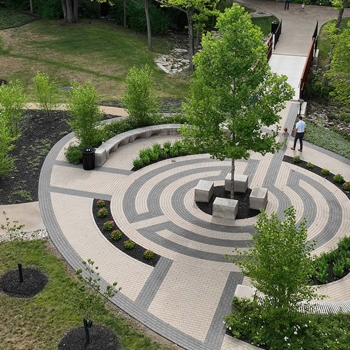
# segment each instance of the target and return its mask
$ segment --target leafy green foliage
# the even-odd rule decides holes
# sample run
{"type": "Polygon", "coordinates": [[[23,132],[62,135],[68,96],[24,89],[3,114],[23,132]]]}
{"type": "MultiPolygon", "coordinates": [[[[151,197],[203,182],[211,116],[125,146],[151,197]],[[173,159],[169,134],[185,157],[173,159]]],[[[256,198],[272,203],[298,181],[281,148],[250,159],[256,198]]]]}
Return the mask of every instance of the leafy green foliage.
{"type": "Polygon", "coordinates": [[[314,168],[314,164],[313,164],[310,162],[309,161],[306,165],[307,168],[312,169],[314,168]]]}
{"type": "Polygon", "coordinates": [[[346,182],[344,182],[343,187],[344,190],[346,191],[350,191],[350,181],[346,182]]]}
{"type": "Polygon", "coordinates": [[[145,250],[143,254],[144,258],[147,259],[152,259],[154,256],[154,252],[151,250],[145,250]]]}
{"type": "MultiPolygon", "coordinates": [[[[184,108],[189,120],[188,125],[183,126],[180,130],[184,138],[185,149],[190,153],[199,153],[208,152],[212,156],[222,160],[230,157],[233,161],[232,172],[234,172],[234,160],[243,158],[248,159],[251,151],[263,154],[276,151],[282,146],[276,141],[278,129],[270,134],[262,132],[263,128],[277,124],[280,118],[278,114],[285,106],[285,102],[293,96],[293,89],[288,85],[286,76],[279,77],[271,71],[266,58],[266,48],[263,43],[261,30],[252,24],[250,17],[240,5],[234,4],[231,8],[219,15],[216,26],[220,35],[208,33],[202,38],[202,45],[203,49],[196,54],[193,60],[196,67],[191,84],[191,94],[184,108]]],[[[233,199],[233,186],[230,193],[233,199]]]]}
{"type": "Polygon", "coordinates": [[[119,230],[115,230],[111,232],[111,236],[113,240],[117,240],[116,241],[121,239],[123,235],[121,231],[119,230]]]}
{"type": "Polygon", "coordinates": [[[82,147],[78,146],[69,145],[65,152],[65,156],[69,163],[74,164],[78,164],[82,162],[82,153],[81,148],[82,147]]]}
{"type": "Polygon", "coordinates": [[[49,81],[50,77],[46,73],[38,72],[37,73],[33,80],[34,82],[34,88],[36,99],[39,105],[39,108],[46,113],[47,117],[49,117],[51,111],[57,107],[59,100],[59,96],[57,86],[55,81],[49,81]]]}
{"type": "Polygon", "coordinates": [[[99,218],[106,217],[108,214],[108,210],[104,207],[102,208],[100,208],[97,213],[97,217],[101,217],[99,218]]]}
{"type": "Polygon", "coordinates": [[[344,183],[344,177],[340,174],[336,174],[333,179],[335,181],[333,182],[340,183],[342,183],[340,184],[344,183]]]}
{"type": "Polygon", "coordinates": [[[2,121],[6,127],[11,137],[18,138],[20,135],[19,124],[22,118],[22,111],[25,107],[26,103],[26,97],[25,97],[22,84],[18,81],[15,81],[8,84],[4,84],[0,85],[0,113],[2,121]]]}
{"type": "Polygon", "coordinates": [[[0,112],[0,175],[5,175],[11,173],[14,167],[14,160],[12,156],[10,155],[10,151],[14,148],[14,144],[15,138],[11,137],[9,132],[2,118],[1,119],[2,115],[0,112]]]}
{"type": "Polygon", "coordinates": [[[84,266],[84,271],[81,269],[77,269],[76,273],[79,279],[89,285],[84,294],[83,292],[79,301],[79,305],[83,312],[83,317],[87,319],[91,319],[92,315],[92,306],[95,300],[98,296],[102,296],[103,301],[106,302],[122,289],[121,287],[117,288],[117,282],[115,282],[111,285],[107,285],[106,289],[101,293],[100,279],[98,269],[98,267],[94,265],[94,260],[88,259],[82,262],[84,266]]]}
{"type": "MultiPolygon", "coordinates": [[[[259,316],[265,323],[261,339],[255,339],[256,343],[263,343],[270,344],[271,348],[278,349],[284,336],[290,337],[289,331],[298,324],[301,316],[299,312],[299,303],[303,301],[304,309],[311,309],[309,301],[320,298],[310,286],[311,278],[315,270],[311,257],[311,252],[316,244],[307,242],[307,232],[305,220],[297,225],[295,208],[291,207],[284,211],[285,220],[281,221],[274,212],[269,218],[266,213],[262,211],[255,226],[256,232],[253,236],[254,245],[250,246],[248,250],[243,251],[236,248],[237,257],[227,257],[241,268],[242,273],[250,278],[253,285],[263,296],[257,295],[255,307],[259,306],[259,316]]],[[[249,325],[256,321],[255,318],[249,325]]]]}
{"type": "Polygon", "coordinates": [[[307,127],[307,132],[305,135],[304,139],[309,142],[318,146],[334,152],[348,159],[350,159],[349,145],[349,141],[346,140],[340,135],[335,132],[316,125],[306,120],[305,120],[307,127]]]}
{"type": "Polygon", "coordinates": [[[331,172],[327,169],[322,169],[321,172],[323,175],[329,175],[330,173],[331,172]]]}
{"type": "Polygon", "coordinates": [[[128,240],[124,241],[124,248],[130,250],[135,248],[135,242],[134,242],[131,240],[128,240]]]}
{"type": "Polygon", "coordinates": [[[159,118],[158,114],[159,110],[159,100],[155,97],[154,84],[151,69],[147,64],[144,67],[140,69],[136,67],[131,68],[126,78],[126,89],[122,97],[122,105],[128,110],[130,123],[136,127],[141,127],[151,125],[153,124],[153,120],[159,118]]]}
{"type": "Polygon", "coordinates": [[[115,226],[115,222],[113,221],[106,221],[103,225],[103,229],[107,231],[109,231],[113,230],[113,229],[115,226]]]}
{"type": "Polygon", "coordinates": [[[68,111],[72,119],[68,123],[71,127],[80,143],[80,147],[91,146],[95,146],[96,136],[96,127],[102,118],[102,114],[99,109],[98,106],[99,99],[96,91],[90,82],[88,82],[83,86],[75,84],[67,102],[68,111]]]}

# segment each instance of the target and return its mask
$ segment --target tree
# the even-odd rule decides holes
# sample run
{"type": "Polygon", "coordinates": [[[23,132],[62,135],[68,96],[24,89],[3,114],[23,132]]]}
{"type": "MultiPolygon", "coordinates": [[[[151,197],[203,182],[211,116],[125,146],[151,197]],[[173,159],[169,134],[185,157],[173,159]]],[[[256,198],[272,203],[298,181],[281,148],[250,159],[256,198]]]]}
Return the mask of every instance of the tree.
{"type": "MultiPolygon", "coordinates": [[[[193,62],[192,60],[195,53],[194,42],[194,27],[197,22],[203,23],[207,20],[209,16],[217,14],[216,7],[218,0],[158,0],[162,6],[169,6],[177,9],[185,13],[187,17],[188,25],[188,32],[189,54],[190,59],[189,68],[190,72],[194,71],[193,70],[193,62]]],[[[197,27],[200,28],[200,25],[197,27]]]]}
{"type": "Polygon", "coordinates": [[[37,73],[33,80],[34,82],[34,89],[37,101],[38,101],[40,109],[45,112],[48,118],[53,109],[58,105],[59,99],[58,91],[57,86],[55,81],[49,82],[50,76],[45,73],[37,72],[37,73]]]}
{"type": "Polygon", "coordinates": [[[267,62],[265,47],[260,29],[252,24],[249,14],[244,9],[235,3],[230,9],[226,9],[219,17],[217,23],[218,34],[207,33],[203,38],[202,43],[203,49],[195,55],[194,62],[196,66],[190,86],[190,96],[184,107],[189,123],[181,128],[185,147],[191,152],[208,152],[213,157],[223,160],[227,158],[232,158],[231,177],[231,198],[234,199],[234,183],[235,159],[249,159],[249,150],[263,154],[276,151],[282,146],[276,140],[279,128],[268,133],[263,132],[262,128],[273,126],[281,119],[278,114],[284,107],[286,101],[292,98],[293,90],[287,83],[287,77],[272,73],[267,62]]]}
{"type": "MultiPolygon", "coordinates": [[[[329,69],[326,74],[327,77],[330,81],[330,85],[335,89],[331,93],[335,98],[337,100],[347,105],[350,105],[350,87],[349,83],[350,77],[350,64],[349,60],[350,54],[350,49],[349,45],[350,39],[350,25],[348,22],[348,27],[343,30],[340,34],[333,36],[333,42],[334,42],[332,63],[329,69]]],[[[333,28],[334,30],[334,23],[333,28]]]]}
{"type": "Polygon", "coordinates": [[[96,138],[96,128],[102,118],[102,114],[98,106],[99,98],[96,91],[92,86],[91,82],[87,82],[84,86],[74,85],[74,89],[72,90],[67,102],[68,112],[72,118],[68,123],[72,128],[76,137],[79,141],[81,146],[94,146],[96,138]]]}
{"type": "MultiPolygon", "coordinates": [[[[264,329],[259,329],[263,335],[263,339],[269,344],[271,349],[279,349],[286,348],[271,343],[275,340],[281,344],[287,345],[283,339],[286,335],[290,337],[294,327],[299,324],[302,317],[302,311],[312,311],[311,301],[323,298],[316,294],[316,290],[311,288],[312,280],[315,270],[311,255],[315,242],[307,242],[307,236],[306,221],[304,220],[298,225],[296,221],[296,211],[292,206],[284,211],[285,219],[281,221],[274,212],[269,218],[266,212],[262,211],[255,226],[256,231],[253,235],[254,244],[244,251],[236,249],[237,257],[227,257],[240,267],[243,274],[249,278],[258,291],[253,307],[257,309],[256,316],[263,321],[264,329]]],[[[235,315],[232,315],[232,322],[235,323],[235,315]]],[[[227,316],[227,322],[231,322],[231,317],[227,316]]],[[[299,343],[299,347],[290,347],[296,349],[302,348],[299,343]]],[[[257,320],[251,319],[252,324],[257,320]]]]}
{"type": "Polygon", "coordinates": [[[323,87],[328,86],[328,75],[327,73],[331,66],[333,53],[334,45],[335,45],[334,40],[336,40],[336,36],[339,32],[339,30],[344,11],[344,10],[347,6],[348,0],[332,0],[332,6],[334,6],[338,11],[337,21],[336,22],[335,27],[333,27],[331,23],[329,23],[331,26],[328,30],[328,34],[332,36],[333,34],[333,41],[331,38],[330,48],[327,63],[325,67],[325,72],[323,80],[323,87]],[[330,33],[329,31],[330,29],[331,31],[330,33]]]}
{"type": "Polygon", "coordinates": [[[151,125],[154,118],[156,118],[159,111],[159,102],[155,95],[152,76],[152,72],[149,66],[146,65],[142,68],[132,67],[129,72],[126,78],[126,89],[121,99],[122,104],[128,111],[130,120],[135,127],[141,127],[151,125]]]}
{"type": "Polygon", "coordinates": [[[18,81],[15,81],[8,84],[4,84],[0,85],[0,112],[2,120],[8,131],[11,138],[17,139],[20,135],[20,122],[23,118],[22,111],[25,107],[26,103],[26,98],[24,93],[22,84],[18,81]]]}
{"type": "Polygon", "coordinates": [[[94,265],[94,260],[88,259],[82,262],[85,267],[85,276],[82,269],[77,270],[76,273],[79,279],[85,282],[88,286],[86,291],[84,290],[79,301],[80,307],[83,311],[84,315],[83,322],[85,333],[85,339],[86,337],[85,345],[90,344],[90,337],[89,330],[92,326],[92,322],[91,318],[92,316],[91,311],[94,300],[98,297],[100,292],[104,303],[108,301],[109,298],[113,298],[122,288],[121,287],[117,288],[117,282],[115,282],[111,285],[108,285],[103,293],[101,293],[100,280],[98,269],[98,267],[94,265]]]}
{"type": "Polygon", "coordinates": [[[151,51],[153,51],[152,42],[152,37],[151,26],[149,14],[149,0],[144,0],[145,2],[144,4],[145,8],[145,12],[147,28],[148,46],[148,50],[151,51]]]}

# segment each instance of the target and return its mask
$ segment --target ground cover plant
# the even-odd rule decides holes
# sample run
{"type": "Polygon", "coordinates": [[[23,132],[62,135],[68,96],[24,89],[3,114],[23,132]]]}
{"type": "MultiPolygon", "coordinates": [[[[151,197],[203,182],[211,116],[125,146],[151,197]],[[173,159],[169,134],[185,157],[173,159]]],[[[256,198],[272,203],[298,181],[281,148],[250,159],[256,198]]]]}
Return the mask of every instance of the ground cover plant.
{"type": "MultiPolygon", "coordinates": [[[[69,330],[81,325],[82,313],[78,305],[85,287],[77,278],[74,273],[62,259],[49,241],[43,240],[27,241],[23,249],[23,264],[43,271],[48,277],[49,282],[42,292],[32,299],[20,299],[10,297],[4,294],[0,294],[0,314],[2,321],[0,331],[1,347],[6,350],[25,349],[35,349],[56,350],[59,342],[69,330]]],[[[128,318],[115,308],[110,306],[104,307],[102,302],[97,298],[92,300],[91,313],[95,325],[107,325],[119,338],[123,349],[128,350],[142,349],[147,350],[163,350],[171,348],[170,344],[163,341],[163,345],[156,343],[140,331],[142,327],[128,318]]],[[[16,243],[0,243],[0,276],[6,271],[16,267],[11,257],[13,249],[12,245],[16,243]]]]}
{"type": "Polygon", "coordinates": [[[0,30],[6,28],[19,26],[37,19],[37,17],[35,17],[27,13],[24,13],[18,12],[3,8],[2,8],[0,4],[0,30]]]}

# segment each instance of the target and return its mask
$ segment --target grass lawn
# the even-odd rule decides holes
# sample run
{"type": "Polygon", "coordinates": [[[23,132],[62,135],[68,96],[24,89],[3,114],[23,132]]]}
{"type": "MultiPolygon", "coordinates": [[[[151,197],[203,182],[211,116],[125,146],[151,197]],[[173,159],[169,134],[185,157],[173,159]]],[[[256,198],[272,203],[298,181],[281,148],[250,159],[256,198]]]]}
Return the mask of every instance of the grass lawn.
{"type": "Polygon", "coordinates": [[[30,15],[18,12],[17,12],[3,8],[1,8],[0,15],[0,30],[6,28],[17,26],[29,21],[33,21],[33,17],[30,15]]]}
{"type": "Polygon", "coordinates": [[[81,20],[78,24],[68,25],[61,21],[38,20],[21,27],[0,31],[0,62],[2,77],[9,81],[18,79],[24,84],[26,91],[30,96],[33,85],[32,80],[38,70],[47,73],[57,80],[59,86],[71,85],[75,81],[82,83],[90,79],[101,95],[103,99],[117,99],[123,90],[124,81],[128,71],[133,66],[141,67],[146,63],[153,68],[155,81],[159,95],[169,97],[186,97],[188,89],[189,77],[185,74],[169,75],[160,70],[154,62],[155,57],[160,54],[169,53],[175,43],[169,37],[153,37],[154,52],[148,52],[147,47],[147,39],[146,35],[134,32],[106,21],[94,20],[81,20]]]}
{"type": "Polygon", "coordinates": [[[279,22],[278,18],[277,18],[274,16],[269,16],[265,17],[253,17],[252,20],[253,24],[254,24],[260,27],[262,31],[264,36],[269,35],[267,34],[271,33],[271,23],[272,21],[276,21],[279,22]]]}
{"type": "MultiPolygon", "coordinates": [[[[51,350],[56,349],[61,338],[72,328],[81,327],[83,315],[78,306],[82,291],[82,286],[66,263],[56,256],[55,250],[50,243],[44,240],[37,240],[23,243],[22,259],[23,267],[32,267],[40,269],[48,276],[49,282],[41,293],[30,299],[22,299],[10,297],[0,293],[0,335],[1,343],[0,348],[8,350],[30,349],[51,350]]],[[[138,329],[139,325],[129,320],[112,306],[107,308],[97,299],[92,308],[93,312],[92,319],[95,324],[108,326],[120,339],[124,350],[163,350],[170,349],[170,345],[156,343],[138,329]]],[[[14,246],[19,243],[0,243],[0,276],[8,270],[17,268],[17,259],[14,254],[14,246]]]]}

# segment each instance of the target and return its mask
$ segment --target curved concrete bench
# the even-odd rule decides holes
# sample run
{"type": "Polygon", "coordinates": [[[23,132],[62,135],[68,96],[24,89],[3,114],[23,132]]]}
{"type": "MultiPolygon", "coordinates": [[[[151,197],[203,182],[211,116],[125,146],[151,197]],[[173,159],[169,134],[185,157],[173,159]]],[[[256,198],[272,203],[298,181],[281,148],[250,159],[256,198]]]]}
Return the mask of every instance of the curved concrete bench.
{"type": "Polygon", "coordinates": [[[163,124],[161,125],[149,126],[128,131],[117,135],[110,139],[105,142],[95,150],[95,166],[102,166],[110,156],[113,153],[121,146],[134,142],[137,138],[148,138],[152,136],[170,135],[174,135],[178,134],[178,130],[182,124],[163,124]]]}

